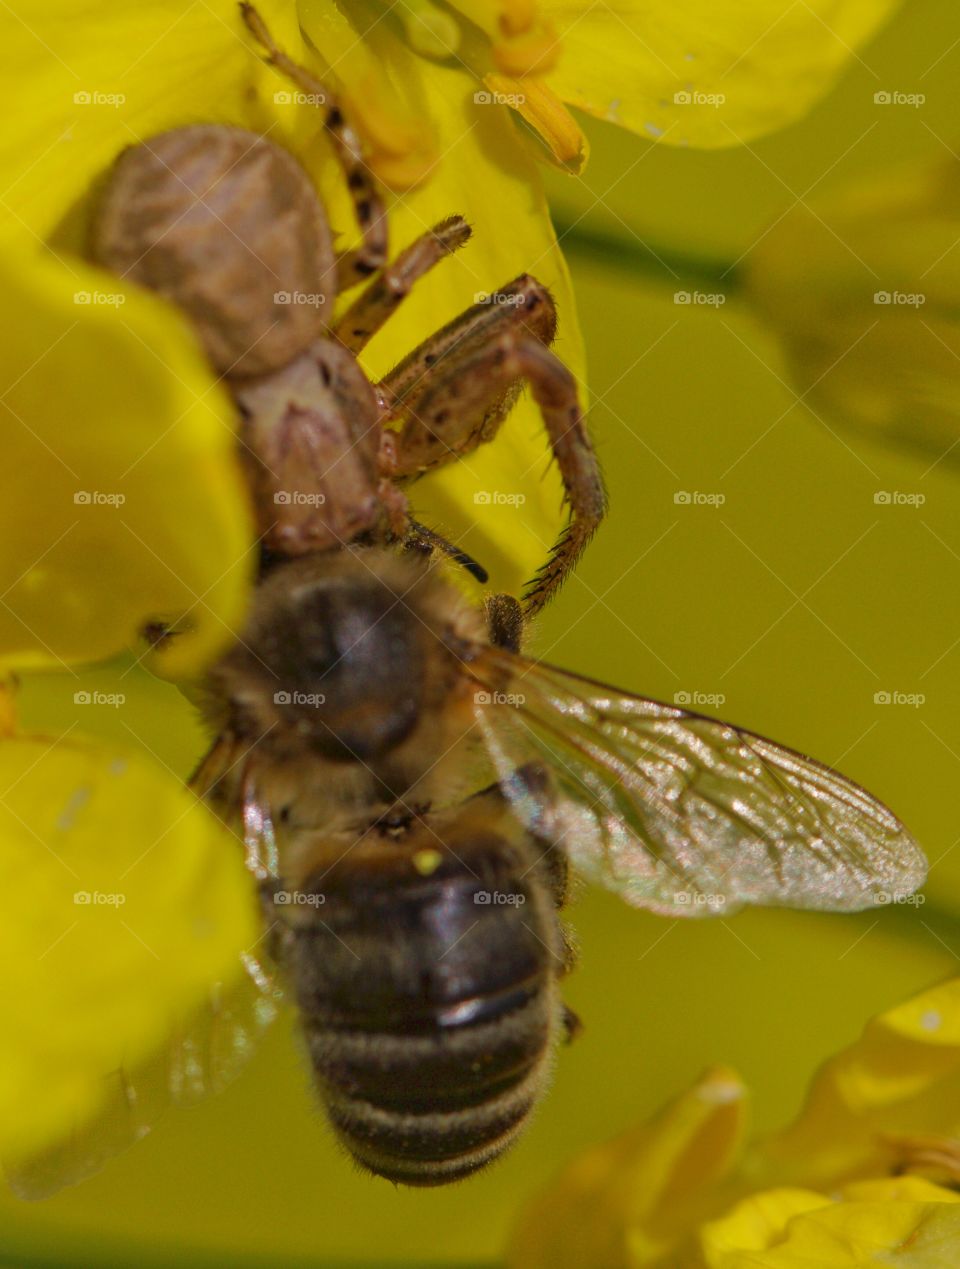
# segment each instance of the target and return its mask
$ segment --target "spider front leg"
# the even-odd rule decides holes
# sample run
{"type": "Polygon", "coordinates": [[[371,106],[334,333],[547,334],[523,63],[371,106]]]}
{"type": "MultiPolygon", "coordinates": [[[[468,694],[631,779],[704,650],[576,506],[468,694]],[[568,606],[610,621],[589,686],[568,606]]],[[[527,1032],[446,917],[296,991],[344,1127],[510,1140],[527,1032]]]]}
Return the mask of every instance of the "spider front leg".
{"type": "MultiPolygon", "coordinates": [[[[377,387],[387,422],[414,410],[421,396],[427,391],[448,358],[462,359],[471,352],[488,344],[504,331],[519,330],[546,346],[555,339],[557,324],[556,309],[548,289],[531,275],[523,274],[480,303],[475,303],[425,340],[388,373],[377,387]]],[[[512,400],[503,404],[503,417],[508,411],[512,400]]]]}
{"type": "Polygon", "coordinates": [[[383,203],[371,173],[365,163],[360,139],[346,117],[336,97],[323,82],[277,47],[263,19],[253,5],[241,0],[240,9],[246,26],[265,52],[264,60],[322,105],[324,125],[329,135],[352,198],[363,244],[356,250],[344,253],[338,258],[339,289],[343,290],[370,276],[385,263],[387,252],[387,225],[383,203]]]}
{"type": "Polygon", "coordinates": [[[565,366],[545,345],[516,323],[489,332],[486,340],[464,339],[459,347],[448,343],[440,366],[417,395],[413,408],[404,400],[391,414],[401,425],[389,439],[393,478],[413,477],[467,453],[494,436],[525,380],[529,384],[543,418],[554,458],[558,464],[570,517],[544,564],[524,589],[523,610],[525,619],[537,613],[567,577],[602,518],[607,504],[603,482],[579,404],[576,382],[565,366]]]}
{"type": "Polygon", "coordinates": [[[424,233],[412,243],[367,286],[338,322],[333,332],[334,337],[352,353],[358,354],[392,314],[419,279],[438,263],[467,242],[471,234],[471,228],[461,216],[451,216],[424,233]]]}

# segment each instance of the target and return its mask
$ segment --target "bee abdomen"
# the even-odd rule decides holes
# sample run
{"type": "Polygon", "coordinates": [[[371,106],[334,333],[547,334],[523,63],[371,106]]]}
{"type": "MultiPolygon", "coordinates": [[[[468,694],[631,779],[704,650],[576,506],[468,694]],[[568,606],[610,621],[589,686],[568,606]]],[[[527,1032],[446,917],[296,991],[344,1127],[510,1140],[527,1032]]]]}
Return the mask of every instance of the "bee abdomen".
{"type": "Polygon", "coordinates": [[[533,1078],[485,1103],[459,1111],[410,1114],[384,1109],[362,1100],[327,1098],[328,1117],[358,1163],[378,1175],[405,1185],[434,1186],[465,1177],[487,1164],[507,1148],[521,1130],[540,1091],[540,1078],[533,1078]]]}
{"type": "Polygon", "coordinates": [[[562,1023],[556,981],[563,960],[560,927],[534,860],[460,811],[461,833],[449,835],[451,848],[427,876],[420,876],[405,853],[385,851],[365,866],[358,858],[303,884],[304,892],[317,895],[322,921],[308,915],[289,925],[285,956],[302,1015],[318,1088],[336,1132],[361,1166],[393,1180],[414,1185],[438,1184],[469,1174],[499,1154],[519,1132],[544,1085],[554,1038],[562,1023]]]}
{"type": "Polygon", "coordinates": [[[471,999],[458,1006],[462,1019],[438,1017],[436,1033],[342,1031],[307,1020],[307,1033],[316,1073],[333,1127],[360,1164],[382,1176],[409,1185],[437,1185],[475,1172],[507,1147],[522,1128],[540,1094],[545,1079],[556,1011],[549,983],[537,983],[489,1000],[471,999]]]}

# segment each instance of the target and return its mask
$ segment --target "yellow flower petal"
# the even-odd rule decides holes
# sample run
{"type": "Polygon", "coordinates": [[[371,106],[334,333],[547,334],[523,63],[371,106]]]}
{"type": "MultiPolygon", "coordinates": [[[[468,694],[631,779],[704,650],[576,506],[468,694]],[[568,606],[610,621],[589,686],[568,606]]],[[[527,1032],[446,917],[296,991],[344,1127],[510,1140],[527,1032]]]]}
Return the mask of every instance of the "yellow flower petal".
{"type": "Polygon", "coordinates": [[[639,0],[589,6],[580,0],[543,0],[539,8],[555,27],[564,52],[547,82],[566,102],[651,138],[675,144],[716,147],[743,143],[801,117],[828,90],[857,47],[870,37],[895,6],[897,0],[750,0],[718,7],[714,0],[689,0],[681,5],[639,0]]]}
{"type": "Polygon", "coordinates": [[[700,1233],[701,1251],[709,1269],[725,1269],[738,1263],[737,1253],[761,1252],[781,1242],[789,1222],[797,1215],[830,1205],[830,1200],[822,1194],[808,1190],[784,1188],[764,1191],[747,1198],[718,1220],[706,1223],[700,1233]]]}
{"type": "Polygon", "coordinates": [[[797,1178],[827,1191],[848,1178],[892,1171],[906,1161],[897,1153],[898,1138],[924,1136],[949,1138],[960,1135],[960,979],[952,979],[871,1020],[857,1041],[827,1062],[814,1078],[804,1108],[794,1123],[751,1151],[751,1169],[786,1180],[797,1178]]]}
{"type": "Polygon", "coordinates": [[[568,109],[543,80],[529,79],[525,80],[511,79],[503,75],[490,73],[483,78],[496,102],[509,105],[537,132],[557,166],[578,175],[585,166],[589,156],[589,144],[580,127],[568,109]]]}
{"type": "Polygon", "coordinates": [[[852,1183],[843,1187],[842,1194],[844,1200],[852,1202],[914,1201],[929,1202],[960,1203],[960,1194],[920,1177],[905,1175],[866,1180],[852,1183]]]}
{"type": "Polygon", "coordinates": [[[146,1059],[167,1037],[174,1020],[202,1001],[212,983],[237,974],[239,953],[257,937],[250,885],[235,842],[197,800],[172,779],[132,756],[122,756],[74,739],[23,737],[0,744],[0,909],[0,954],[6,967],[0,987],[0,1005],[6,1037],[0,1057],[0,1151],[8,1164],[20,1163],[92,1117],[100,1104],[106,1074],[146,1059]]]}
{"type": "MultiPolygon", "coordinates": [[[[5,31],[5,70],[8,89],[22,105],[16,128],[5,129],[0,148],[0,166],[5,188],[4,203],[11,216],[4,227],[46,240],[87,193],[91,179],[105,171],[123,148],[169,127],[204,119],[236,122],[244,118],[251,53],[236,5],[184,5],[177,0],[150,0],[132,6],[96,2],[78,6],[75,0],[45,0],[29,7],[5,31]]],[[[285,6],[269,0],[261,7],[270,20],[278,19],[285,6]]]]}
{"type": "Polygon", "coordinates": [[[875,1200],[830,1202],[814,1194],[801,1191],[772,1191],[748,1198],[723,1219],[704,1228],[702,1239],[704,1259],[709,1269],[857,1269],[895,1264],[906,1269],[943,1269],[953,1263],[960,1240],[960,1213],[955,1195],[931,1185],[918,1192],[917,1187],[902,1187],[910,1197],[902,1198],[895,1192],[877,1194],[875,1200]]]}
{"type": "Polygon", "coordinates": [[[580,1269],[585,1265],[613,1269],[660,1264],[665,1254],[688,1236],[692,1215],[713,1186],[726,1175],[739,1154],[746,1119],[745,1090],[734,1072],[719,1067],[667,1106],[655,1119],[587,1153],[568,1166],[546,1193],[532,1203],[523,1214],[508,1253],[508,1264],[519,1269],[580,1269]]]}
{"type": "Polygon", "coordinates": [[[231,628],[241,619],[247,586],[245,560],[253,535],[234,453],[233,408],[213,383],[191,333],[170,307],[78,262],[67,268],[27,250],[4,260],[2,294],[10,315],[0,355],[8,470],[18,473],[0,504],[0,534],[4,543],[0,621],[0,664],[30,668],[105,658],[134,643],[146,620],[187,616],[194,630],[173,640],[163,662],[170,672],[185,671],[203,662],[230,637],[231,628]]]}

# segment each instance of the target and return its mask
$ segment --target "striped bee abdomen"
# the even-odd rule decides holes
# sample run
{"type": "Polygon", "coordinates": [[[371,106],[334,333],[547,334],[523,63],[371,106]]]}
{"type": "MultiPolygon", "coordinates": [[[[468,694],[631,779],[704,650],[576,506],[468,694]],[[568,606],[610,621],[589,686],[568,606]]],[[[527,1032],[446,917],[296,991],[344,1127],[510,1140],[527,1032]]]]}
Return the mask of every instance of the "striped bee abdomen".
{"type": "Polygon", "coordinates": [[[535,866],[518,867],[513,845],[492,834],[443,854],[428,877],[418,874],[409,855],[385,851],[386,860],[345,863],[306,888],[317,896],[318,921],[299,922],[291,933],[287,954],[318,1086],[334,1129],[357,1161],[375,1173],[409,1185],[440,1184],[469,1174],[497,1156],[520,1131],[544,1085],[560,1010],[555,979],[562,966],[562,944],[555,908],[535,866]]]}

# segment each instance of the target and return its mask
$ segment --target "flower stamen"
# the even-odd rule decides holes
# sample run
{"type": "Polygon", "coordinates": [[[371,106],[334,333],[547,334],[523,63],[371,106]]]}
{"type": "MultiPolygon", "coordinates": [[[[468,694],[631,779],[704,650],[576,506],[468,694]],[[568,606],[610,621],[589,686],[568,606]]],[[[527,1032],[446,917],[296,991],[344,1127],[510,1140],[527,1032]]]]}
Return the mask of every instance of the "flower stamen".
{"type": "Polygon", "coordinates": [[[539,15],[536,0],[500,0],[492,5],[488,0],[450,0],[451,5],[473,24],[486,34],[491,43],[494,61],[499,71],[508,76],[517,78],[529,75],[543,75],[555,66],[561,52],[561,45],[553,26],[539,15]]]}
{"type": "Polygon", "coordinates": [[[498,99],[513,107],[542,140],[556,164],[568,172],[579,174],[585,166],[589,155],[589,143],[578,123],[564,103],[542,79],[529,79],[519,80],[495,73],[489,73],[484,78],[484,83],[498,99]]]}

